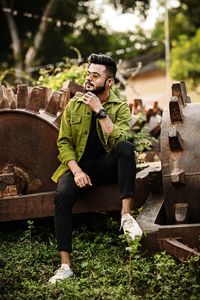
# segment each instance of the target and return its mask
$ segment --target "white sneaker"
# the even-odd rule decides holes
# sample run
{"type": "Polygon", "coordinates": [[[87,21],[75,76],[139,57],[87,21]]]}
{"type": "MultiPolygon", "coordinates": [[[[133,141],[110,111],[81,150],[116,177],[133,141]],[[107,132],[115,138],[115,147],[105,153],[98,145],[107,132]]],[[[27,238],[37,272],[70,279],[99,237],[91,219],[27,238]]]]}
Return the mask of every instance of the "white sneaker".
{"type": "Polygon", "coordinates": [[[58,269],[55,273],[55,275],[50,278],[48,282],[51,283],[56,283],[58,281],[64,280],[71,277],[72,275],[73,277],[73,273],[70,267],[68,268],[66,268],[62,267],[58,269]]]}
{"type": "Polygon", "coordinates": [[[128,213],[124,214],[123,214],[121,218],[121,227],[119,228],[123,228],[124,234],[127,236],[128,240],[132,240],[132,241],[137,237],[142,236],[142,230],[134,218],[128,213]]]}

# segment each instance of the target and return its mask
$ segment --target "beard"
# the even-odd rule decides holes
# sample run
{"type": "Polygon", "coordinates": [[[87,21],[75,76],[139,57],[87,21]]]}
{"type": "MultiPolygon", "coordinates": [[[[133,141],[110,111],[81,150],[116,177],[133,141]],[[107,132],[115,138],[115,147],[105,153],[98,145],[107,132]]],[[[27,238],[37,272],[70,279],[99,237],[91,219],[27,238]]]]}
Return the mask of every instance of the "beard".
{"type": "Polygon", "coordinates": [[[96,95],[100,94],[105,91],[106,85],[106,79],[105,81],[103,85],[104,86],[100,86],[96,88],[94,88],[94,86],[88,79],[85,84],[85,88],[84,86],[85,92],[88,92],[89,91],[96,95]],[[86,88],[87,83],[88,84],[92,87],[92,89],[90,88],[86,88]]]}

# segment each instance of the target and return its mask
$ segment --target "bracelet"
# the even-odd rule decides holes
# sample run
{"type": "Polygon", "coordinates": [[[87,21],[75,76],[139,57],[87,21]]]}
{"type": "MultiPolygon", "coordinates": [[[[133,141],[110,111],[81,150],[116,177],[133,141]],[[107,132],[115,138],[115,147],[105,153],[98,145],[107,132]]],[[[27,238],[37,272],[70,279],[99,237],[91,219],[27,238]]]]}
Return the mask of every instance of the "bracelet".
{"type": "Polygon", "coordinates": [[[77,170],[79,171],[72,171],[73,176],[74,176],[79,173],[84,171],[80,170],[77,170]]]}

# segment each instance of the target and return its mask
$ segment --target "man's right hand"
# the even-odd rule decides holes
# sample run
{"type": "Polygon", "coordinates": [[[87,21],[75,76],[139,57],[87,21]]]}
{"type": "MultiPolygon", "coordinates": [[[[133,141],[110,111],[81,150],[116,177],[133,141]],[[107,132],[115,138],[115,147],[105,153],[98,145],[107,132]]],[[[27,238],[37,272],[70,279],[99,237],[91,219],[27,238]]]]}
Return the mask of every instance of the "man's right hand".
{"type": "Polygon", "coordinates": [[[74,180],[76,184],[79,188],[85,188],[89,186],[92,186],[92,183],[90,178],[85,172],[81,171],[77,172],[74,176],[74,180]]]}

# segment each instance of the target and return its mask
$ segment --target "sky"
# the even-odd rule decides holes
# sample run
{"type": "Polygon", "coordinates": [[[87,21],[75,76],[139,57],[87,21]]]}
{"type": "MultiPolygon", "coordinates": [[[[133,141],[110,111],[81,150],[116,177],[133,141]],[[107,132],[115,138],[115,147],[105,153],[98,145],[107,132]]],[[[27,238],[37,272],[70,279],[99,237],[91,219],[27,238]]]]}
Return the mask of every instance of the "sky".
{"type": "MultiPolygon", "coordinates": [[[[113,30],[118,31],[125,31],[132,30],[134,29],[136,25],[141,25],[142,28],[147,30],[153,28],[158,17],[163,11],[163,9],[162,8],[158,8],[158,0],[151,0],[151,6],[148,15],[147,19],[145,21],[141,21],[141,20],[140,16],[134,13],[121,14],[120,12],[115,10],[110,6],[105,4],[103,0],[95,0],[95,5],[97,10],[101,10],[102,12],[102,24],[105,25],[109,25],[113,30]]],[[[176,6],[178,2],[177,0],[167,0],[169,6],[176,6]]]]}

